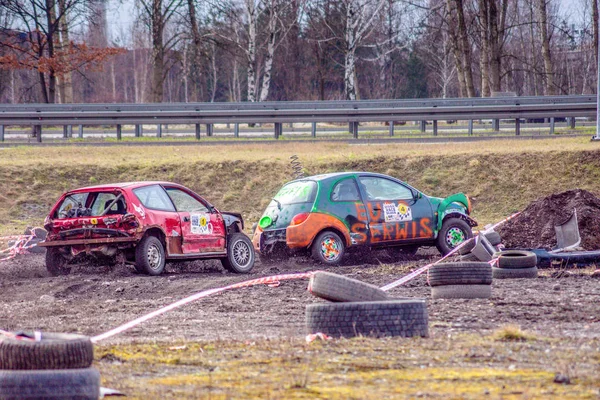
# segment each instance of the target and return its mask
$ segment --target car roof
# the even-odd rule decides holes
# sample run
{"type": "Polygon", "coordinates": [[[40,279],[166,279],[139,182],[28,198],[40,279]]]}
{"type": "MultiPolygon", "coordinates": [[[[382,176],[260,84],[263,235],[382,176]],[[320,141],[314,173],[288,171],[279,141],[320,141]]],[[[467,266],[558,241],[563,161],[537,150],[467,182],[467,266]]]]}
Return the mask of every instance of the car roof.
{"type": "Polygon", "coordinates": [[[116,189],[133,188],[131,189],[146,186],[159,184],[163,185],[176,186],[182,186],[176,183],[163,181],[135,181],[133,182],[126,182],[106,184],[86,187],[79,188],[69,191],[69,193],[91,191],[112,190],[116,189]]]}
{"type": "Polygon", "coordinates": [[[373,172],[359,171],[349,171],[345,172],[341,172],[321,174],[317,175],[300,178],[295,181],[307,180],[322,181],[356,175],[367,175],[384,177],[398,180],[398,178],[383,174],[373,172]]]}

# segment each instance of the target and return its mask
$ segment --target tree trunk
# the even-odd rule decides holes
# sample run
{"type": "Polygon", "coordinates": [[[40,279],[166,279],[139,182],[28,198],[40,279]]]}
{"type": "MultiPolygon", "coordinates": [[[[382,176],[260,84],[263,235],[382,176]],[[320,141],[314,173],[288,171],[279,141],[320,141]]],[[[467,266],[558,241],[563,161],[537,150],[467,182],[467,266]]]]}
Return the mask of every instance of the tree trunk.
{"type": "Polygon", "coordinates": [[[599,13],[598,0],[592,0],[592,18],[593,28],[594,52],[596,64],[597,64],[599,52],[598,44],[599,40],[599,33],[598,29],[599,29],[598,25],[599,21],[599,13]]]}
{"type": "Polygon", "coordinates": [[[457,73],[457,77],[459,84],[459,91],[460,97],[466,97],[467,93],[465,75],[457,30],[456,24],[457,25],[455,9],[453,0],[446,0],[448,27],[448,33],[451,40],[451,48],[454,56],[457,73]]]}
{"type": "Polygon", "coordinates": [[[152,76],[151,97],[151,101],[157,103],[162,102],[164,93],[163,87],[164,69],[164,51],[163,38],[164,22],[162,10],[162,0],[153,0],[152,5],[151,27],[152,43],[152,76]]]}
{"type": "Polygon", "coordinates": [[[489,70],[490,66],[489,61],[490,48],[489,43],[489,27],[488,2],[491,0],[479,0],[479,14],[481,34],[480,64],[481,82],[481,97],[489,97],[490,93],[489,70]]]}
{"type": "Polygon", "coordinates": [[[462,55],[462,60],[465,79],[465,85],[468,98],[469,97],[475,97],[475,93],[472,73],[471,64],[472,66],[471,57],[471,46],[469,42],[468,37],[464,13],[463,0],[454,0],[456,8],[458,23],[458,34],[460,47],[460,51],[462,55]]]}
{"type": "Polygon", "coordinates": [[[548,34],[548,28],[546,0],[537,0],[537,6],[542,45],[542,55],[544,63],[545,87],[545,95],[555,95],[555,89],[551,56],[550,47],[550,42],[548,34]]]}
{"type": "MultiPolygon", "coordinates": [[[[47,57],[52,60],[55,55],[54,46],[54,34],[55,30],[51,27],[56,23],[55,0],[46,0],[45,4],[46,6],[46,16],[48,29],[47,32],[47,57]]],[[[51,65],[48,69],[48,84],[47,103],[55,103],[56,99],[56,74],[54,69],[51,65]]]]}
{"type": "MultiPolygon", "coordinates": [[[[60,50],[63,52],[69,50],[70,44],[68,18],[66,6],[66,0],[58,0],[58,8],[60,17],[59,24],[60,50]]],[[[62,103],[73,103],[72,71],[70,71],[63,74],[59,77],[59,91],[62,103]]]]}
{"type": "MultiPolygon", "coordinates": [[[[190,22],[192,35],[193,45],[192,54],[194,55],[192,64],[198,71],[201,64],[200,54],[201,42],[201,37],[198,26],[196,15],[195,4],[195,0],[188,0],[188,10],[190,18],[190,22]]],[[[195,101],[200,101],[198,90],[195,90],[195,101]]]]}
{"type": "Polygon", "coordinates": [[[247,100],[250,102],[256,102],[256,39],[257,41],[256,32],[256,7],[253,0],[246,0],[246,8],[248,20],[248,38],[247,59],[248,63],[247,76],[247,83],[248,91],[247,100]]]}
{"type": "Polygon", "coordinates": [[[346,46],[345,53],[344,76],[345,94],[347,100],[356,100],[355,75],[355,58],[356,44],[355,27],[357,23],[356,19],[358,18],[357,13],[359,12],[354,1],[349,1],[347,6],[345,36],[346,46]]]}
{"type": "Polygon", "coordinates": [[[278,0],[271,1],[269,12],[268,33],[267,53],[265,54],[263,81],[260,96],[260,101],[266,101],[268,97],[270,88],[271,74],[273,62],[275,47],[278,12],[278,0]]]}
{"type": "Polygon", "coordinates": [[[498,18],[498,10],[496,4],[496,0],[489,0],[488,4],[489,6],[489,34],[490,44],[489,48],[490,54],[489,61],[490,59],[490,85],[491,91],[495,91],[497,92],[501,91],[501,63],[500,36],[498,18]]]}

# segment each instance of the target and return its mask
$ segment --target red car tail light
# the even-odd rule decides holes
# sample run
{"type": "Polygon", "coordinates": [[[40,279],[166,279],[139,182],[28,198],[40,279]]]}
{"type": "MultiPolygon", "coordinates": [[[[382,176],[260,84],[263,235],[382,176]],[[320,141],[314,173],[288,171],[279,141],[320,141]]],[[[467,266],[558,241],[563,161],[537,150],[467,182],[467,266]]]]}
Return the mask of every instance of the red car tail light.
{"type": "Polygon", "coordinates": [[[298,225],[304,222],[309,217],[310,213],[308,213],[304,212],[306,213],[301,213],[294,216],[291,221],[290,226],[298,225]]]}

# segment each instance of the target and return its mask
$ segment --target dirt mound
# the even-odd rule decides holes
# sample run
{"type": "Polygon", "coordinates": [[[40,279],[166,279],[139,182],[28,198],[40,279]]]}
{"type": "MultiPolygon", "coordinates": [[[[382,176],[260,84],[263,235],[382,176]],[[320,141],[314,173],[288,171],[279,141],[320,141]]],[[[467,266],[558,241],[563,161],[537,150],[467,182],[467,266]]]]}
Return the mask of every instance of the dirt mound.
{"type": "Polygon", "coordinates": [[[581,239],[581,246],[586,250],[600,250],[600,199],[590,192],[582,189],[575,189],[539,199],[533,202],[515,219],[506,223],[498,229],[504,244],[507,248],[540,248],[551,249],[556,246],[556,236],[554,226],[565,222],[576,208],[581,239]]]}

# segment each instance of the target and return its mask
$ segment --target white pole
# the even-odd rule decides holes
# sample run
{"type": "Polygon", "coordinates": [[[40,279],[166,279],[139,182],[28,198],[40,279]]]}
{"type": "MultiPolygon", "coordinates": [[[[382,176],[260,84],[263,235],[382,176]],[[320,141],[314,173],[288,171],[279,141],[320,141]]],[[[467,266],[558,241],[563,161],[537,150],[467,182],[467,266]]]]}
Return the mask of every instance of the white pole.
{"type": "MultiPolygon", "coordinates": [[[[596,135],[591,140],[600,140],[600,57],[599,55],[597,62],[597,110],[596,117],[597,121],[596,126],[596,135]]],[[[600,34],[598,35],[598,45],[600,50],[600,34]]],[[[598,28],[600,33],[600,17],[598,23],[599,24],[598,28]]]]}

